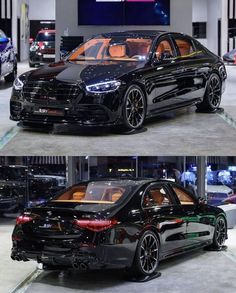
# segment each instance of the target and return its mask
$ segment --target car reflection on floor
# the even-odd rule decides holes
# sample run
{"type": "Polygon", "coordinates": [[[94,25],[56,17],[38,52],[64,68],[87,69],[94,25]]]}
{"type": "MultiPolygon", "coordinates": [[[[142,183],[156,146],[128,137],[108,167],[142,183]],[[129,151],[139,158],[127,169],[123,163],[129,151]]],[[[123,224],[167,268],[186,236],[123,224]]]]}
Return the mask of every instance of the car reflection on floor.
{"type": "Polygon", "coordinates": [[[189,288],[191,288],[191,293],[204,292],[212,292],[217,291],[223,293],[236,291],[236,285],[231,281],[234,277],[236,272],[236,267],[234,262],[228,258],[221,252],[208,252],[196,251],[196,252],[161,262],[159,269],[162,273],[161,277],[146,283],[134,283],[124,279],[124,271],[115,269],[104,269],[85,272],[77,272],[72,270],[64,271],[48,271],[42,272],[27,289],[26,293],[36,292],[39,293],[55,292],[59,293],[70,292],[100,292],[104,293],[109,292],[140,292],[144,293],[153,291],[154,292],[161,292],[189,293],[189,288]],[[222,267],[227,267],[227,273],[222,272],[222,267]],[[219,272],[221,272],[221,276],[219,279],[219,272]]]}

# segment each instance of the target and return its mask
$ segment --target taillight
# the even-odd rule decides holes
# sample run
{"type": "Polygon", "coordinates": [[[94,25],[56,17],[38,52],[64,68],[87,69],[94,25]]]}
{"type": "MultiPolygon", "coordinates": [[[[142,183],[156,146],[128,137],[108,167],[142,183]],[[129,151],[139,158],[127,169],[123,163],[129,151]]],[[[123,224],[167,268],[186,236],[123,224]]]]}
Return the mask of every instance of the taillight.
{"type": "Polygon", "coordinates": [[[72,223],[76,226],[96,232],[99,232],[110,228],[118,223],[116,219],[115,221],[114,219],[112,220],[76,220],[72,223]]]}
{"type": "Polygon", "coordinates": [[[17,217],[16,221],[16,225],[20,225],[31,221],[33,220],[33,218],[28,216],[22,215],[18,217],[17,217]]]}

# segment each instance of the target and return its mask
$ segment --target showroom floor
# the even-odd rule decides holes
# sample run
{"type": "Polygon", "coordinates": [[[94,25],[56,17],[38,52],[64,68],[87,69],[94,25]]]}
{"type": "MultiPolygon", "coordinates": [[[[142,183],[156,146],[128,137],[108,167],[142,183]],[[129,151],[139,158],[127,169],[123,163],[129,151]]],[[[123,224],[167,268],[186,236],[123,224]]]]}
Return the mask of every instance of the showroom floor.
{"type": "Polygon", "coordinates": [[[225,252],[207,252],[202,250],[162,262],[160,264],[161,277],[146,283],[138,283],[128,282],[124,280],[123,270],[103,270],[81,273],[70,271],[66,272],[54,271],[48,272],[34,271],[37,265],[33,262],[22,263],[14,262],[9,259],[10,249],[10,235],[13,228],[14,220],[0,219],[1,222],[0,229],[1,240],[0,253],[1,260],[0,265],[0,293],[8,293],[12,292],[17,293],[32,292],[36,293],[71,292],[89,292],[93,291],[100,292],[144,292],[163,292],[188,293],[191,289],[191,293],[207,292],[208,293],[221,293],[236,292],[235,276],[236,272],[236,229],[229,230],[229,238],[227,242],[228,250],[225,252]],[[31,279],[26,277],[33,271],[36,273],[31,275],[31,279]],[[20,282],[23,285],[17,287],[20,282]]]}
{"type": "MultiPolygon", "coordinates": [[[[2,155],[21,155],[22,153],[32,155],[39,155],[43,154],[52,155],[75,155],[75,147],[78,151],[78,154],[83,155],[90,153],[94,155],[134,155],[132,146],[136,147],[134,151],[140,155],[156,155],[165,153],[168,145],[168,153],[175,155],[194,155],[201,153],[205,155],[221,155],[224,148],[224,154],[231,155],[236,155],[232,146],[236,141],[235,131],[236,125],[236,101],[235,97],[236,89],[235,79],[236,67],[232,66],[227,67],[228,72],[227,89],[223,97],[222,105],[225,109],[225,114],[195,114],[195,107],[185,110],[180,110],[176,112],[153,119],[145,124],[148,131],[132,135],[124,135],[111,133],[108,130],[96,129],[92,131],[87,129],[82,130],[74,127],[60,126],[56,126],[53,132],[48,133],[37,131],[24,130],[16,126],[16,123],[9,120],[9,100],[11,92],[11,88],[2,81],[0,84],[0,148],[2,155]],[[146,141],[150,142],[147,146],[146,141]]],[[[28,70],[26,62],[19,64],[19,74],[28,70]]]]}

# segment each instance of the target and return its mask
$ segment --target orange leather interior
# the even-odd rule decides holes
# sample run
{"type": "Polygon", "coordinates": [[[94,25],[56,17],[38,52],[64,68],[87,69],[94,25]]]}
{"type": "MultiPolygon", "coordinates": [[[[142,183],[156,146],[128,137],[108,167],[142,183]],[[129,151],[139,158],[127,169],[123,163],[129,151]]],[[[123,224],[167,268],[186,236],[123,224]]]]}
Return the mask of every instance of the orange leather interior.
{"type": "Polygon", "coordinates": [[[168,52],[172,55],[173,55],[172,49],[170,43],[168,41],[164,40],[160,42],[157,48],[156,53],[157,58],[159,58],[161,55],[162,54],[167,51],[168,52]]]}
{"type": "Polygon", "coordinates": [[[127,57],[126,52],[126,46],[124,45],[113,45],[111,46],[110,46],[108,50],[109,52],[110,57],[114,58],[118,58],[127,57]]]}
{"type": "Polygon", "coordinates": [[[73,197],[73,200],[80,200],[84,198],[85,197],[85,193],[83,192],[77,191],[79,192],[74,192],[73,195],[72,199],[73,197]]]}
{"type": "Polygon", "coordinates": [[[181,56],[185,56],[191,54],[192,52],[192,47],[190,43],[184,40],[178,40],[177,38],[176,43],[179,49],[180,53],[181,56]]]}
{"type": "Polygon", "coordinates": [[[119,200],[122,194],[121,192],[116,192],[118,193],[114,193],[112,196],[112,202],[115,202],[119,200]]]}
{"type": "Polygon", "coordinates": [[[155,190],[151,190],[150,192],[152,196],[152,197],[157,204],[160,205],[163,203],[165,197],[164,196],[160,191],[161,190],[157,189],[155,190]]]}
{"type": "Polygon", "coordinates": [[[131,57],[137,55],[139,55],[143,56],[147,55],[150,49],[151,44],[151,40],[147,39],[127,39],[127,45],[129,49],[130,54],[129,54],[131,57]]]}

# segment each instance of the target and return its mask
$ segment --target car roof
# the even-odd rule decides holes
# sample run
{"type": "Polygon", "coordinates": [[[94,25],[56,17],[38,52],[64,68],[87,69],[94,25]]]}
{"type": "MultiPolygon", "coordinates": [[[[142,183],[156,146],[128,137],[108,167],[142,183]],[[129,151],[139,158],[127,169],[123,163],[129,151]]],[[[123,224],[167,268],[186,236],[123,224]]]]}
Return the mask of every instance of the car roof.
{"type": "Polygon", "coordinates": [[[164,179],[146,178],[141,178],[123,177],[118,177],[112,178],[114,177],[110,177],[106,178],[102,178],[86,181],[82,181],[79,183],[75,185],[75,186],[79,184],[94,182],[105,182],[107,181],[116,182],[122,183],[126,185],[141,186],[145,184],[158,183],[173,183],[173,181],[164,179]]]}
{"type": "Polygon", "coordinates": [[[170,32],[162,30],[129,30],[125,31],[121,31],[105,33],[99,34],[108,37],[113,37],[122,35],[126,36],[135,37],[135,38],[140,37],[147,37],[154,38],[160,36],[164,34],[176,34],[189,37],[188,35],[178,32],[170,32]]]}
{"type": "Polygon", "coordinates": [[[158,36],[164,33],[168,33],[166,31],[156,30],[129,30],[125,31],[121,31],[105,33],[100,34],[107,37],[114,37],[122,35],[133,37],[149,37],[153,38],[158,36]]]}

